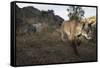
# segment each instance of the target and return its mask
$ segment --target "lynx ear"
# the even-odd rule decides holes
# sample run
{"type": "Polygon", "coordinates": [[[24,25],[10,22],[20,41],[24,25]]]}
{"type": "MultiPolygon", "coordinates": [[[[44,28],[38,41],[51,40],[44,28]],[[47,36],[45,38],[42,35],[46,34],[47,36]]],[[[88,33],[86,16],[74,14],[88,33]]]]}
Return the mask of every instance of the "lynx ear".
{"type": "Polygon", "coordinates": [[[81,20],[81,23],[85,23],[83,24],[87,23],[87,19],[85,18],[81,20]]]}
{"type": "Polygon", "coordinates": [[[88,23],[89,20],[85,18],[85,23],[89,24],[88,23]]]}

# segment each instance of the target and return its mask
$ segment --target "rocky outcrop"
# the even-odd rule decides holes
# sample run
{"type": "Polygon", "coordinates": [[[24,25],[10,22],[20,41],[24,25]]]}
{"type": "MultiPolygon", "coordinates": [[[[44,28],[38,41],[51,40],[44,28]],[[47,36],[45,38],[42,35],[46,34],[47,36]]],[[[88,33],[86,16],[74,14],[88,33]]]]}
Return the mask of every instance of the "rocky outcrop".
{"type": "Polygon", "coordinates": [[[29,27],[30,30],[28,31],[35,31],[36,29],[37,33],[39,30],[39,32],[43,30],[43,29],[47,29],[48,27],[55,28],[59,26],[59,24],[60,26],[63,20],[60,16],[56,15],[55,15],[53,10],[43,11],[45,10],[40,11],[40,10],[32,6],[26,6],[28,7],[19,8],[16,4],[16,24],[18,32],[20,29],[22,32],[25,31],[27,32],[29,27]]]}

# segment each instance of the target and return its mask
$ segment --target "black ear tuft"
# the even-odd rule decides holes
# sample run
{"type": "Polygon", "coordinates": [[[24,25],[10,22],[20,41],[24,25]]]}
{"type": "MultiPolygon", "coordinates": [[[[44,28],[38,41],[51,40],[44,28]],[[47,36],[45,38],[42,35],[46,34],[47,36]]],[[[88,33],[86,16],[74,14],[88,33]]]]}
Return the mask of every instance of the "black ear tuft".
{"type": "Polygon", "coordinates": [[[91,23],[87,25],[89,26],[90,27],[91,27],[91,23]]]}
{"type": "Polygon", "coordinates": [[[84,22],[82,28],[83,29],[85,25],[85,24],[84,22]]]}

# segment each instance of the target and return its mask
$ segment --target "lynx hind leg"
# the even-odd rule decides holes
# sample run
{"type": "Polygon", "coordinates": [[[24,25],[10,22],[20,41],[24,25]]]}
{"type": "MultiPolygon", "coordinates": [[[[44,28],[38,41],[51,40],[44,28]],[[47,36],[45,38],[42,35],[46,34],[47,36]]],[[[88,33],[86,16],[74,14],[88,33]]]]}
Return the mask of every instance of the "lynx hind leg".
{"type": "Polygon", "coordinates": [[[61,40],[64,42],[67,40],[64,38],[65,36],[64,32],[61,32],[61,40]]]}
{"type": "Polygon", "coordinates": [[[60,37],[61,41],[65,42],[66,41],[64,37],[64,32],[60,29],[56,29],[56,31],[60,34],[61,38],[60,37]]]}

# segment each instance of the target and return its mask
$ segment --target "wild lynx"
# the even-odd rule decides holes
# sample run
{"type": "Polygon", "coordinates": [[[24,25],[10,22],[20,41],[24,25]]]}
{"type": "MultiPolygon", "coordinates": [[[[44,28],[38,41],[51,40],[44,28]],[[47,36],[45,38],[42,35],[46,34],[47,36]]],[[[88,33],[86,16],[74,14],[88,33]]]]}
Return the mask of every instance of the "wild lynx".
{"type": "Polygon", "coordinates": [[[78,56],[77,45],[80,45],[78,44],[79,40],[79,38],[78,40],[79,36],[83,36],[87,39],[91,39],[90,35],[91,31],[91,28],[89,24],[88,23],[84,23],[73,20],[74,21],[64,21],[61,26],[59,30],[60,34],[61,32],[61,37],[62,41],[66,41],[64,36],[66,35],[68,40],[69,40],[70,43],[74,50],[75,54],[77,54],[78,56]]]}

